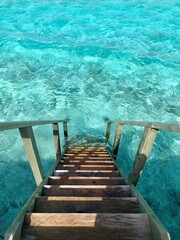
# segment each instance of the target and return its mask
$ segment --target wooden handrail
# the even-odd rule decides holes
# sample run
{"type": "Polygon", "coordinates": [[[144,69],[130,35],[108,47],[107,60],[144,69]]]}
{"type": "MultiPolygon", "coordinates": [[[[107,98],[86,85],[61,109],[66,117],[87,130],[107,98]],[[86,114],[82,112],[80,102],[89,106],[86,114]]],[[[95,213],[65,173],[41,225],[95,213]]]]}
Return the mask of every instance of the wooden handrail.
{"type": "Polygon", "coordinates": [[[31,121],[20,121],[4,122],[0,122],[0,131],[12,129],[28,127],[43,125],[57,123],[65,123],[69,121],[69,119],[66,119],[62,120],[47,120],[31,121]]]}
{"type": "Polygon", "coordinates": [[[176,132],[180,132],[180,124],[168,123],[151,122],[132,121],[112,121],[106,118],[105,117],[105,122],[109,123],[110,124],[117,124],[126,125],[137,126],[150,128],[154,128],[154,129],[170,131],[176,132]]]}
{"type": "Polygon", "coordinates": [[[37,186],[39,186],[43,180],[44,179],[44,175],[42,166],[38,150],[36,143],[35,137],[34,135],[32,126],[37,126],[41,125],[52,124],[54,140],[56,153],[56,161],[58,162],[61,156],[60,135],[58,124],[59,123],[63,123],[63,128],[65,141],[67,141],[68,134],[68,130],[67,125],[68,119],[64,119],[66,120],[49,120],[37,121],[9,122],[1,122],[0,125],[0,131],[7,130],[15,129],[19,129],[20,134],[23,141],[25,150],[35,179],[37,186]]]}
{"type": "Polygon", "coordinates": [[[123,125],[139,126],[144,128],[144,132],[140,143],[134,160],[132,169],[130,173],[129,180],[136,186],[143,169],[152,147],[156,137],[158,130],[163,130],[175,132],[179,133],[180,131],[180,124],[160,123],[154,122],[150,122],[128,121],[112,121],[105,117],[104,118],[104,119],[107,124],[106,137],[105,142],[107,143],[109,139],[110,135],[110,128],[112,124],[116,124],[117,126],[116,133],[114,138],[114,142],[112,152],[114,159],[116,159],[118,152],[123,125]]]}

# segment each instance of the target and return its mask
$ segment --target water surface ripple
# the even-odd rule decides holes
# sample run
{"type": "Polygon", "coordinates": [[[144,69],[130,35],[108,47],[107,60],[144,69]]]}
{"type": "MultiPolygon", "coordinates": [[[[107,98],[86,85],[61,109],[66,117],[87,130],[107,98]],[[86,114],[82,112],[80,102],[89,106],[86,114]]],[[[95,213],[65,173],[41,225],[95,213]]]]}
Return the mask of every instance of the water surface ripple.
{"type": "MultiPolygon", "coordinates": [[[[155,1],[151,0],[98,0],[94,1],[82,0],[73,1],[69,0],[0,0],[0,117],[2,121],[38,119],[45,119],[71,117],[70,130],[71,135],[87,134],[102,138],[106,126],[102,120],[104,114],[112,119],[170,122],[180,122],[179,41],[180,3],[176,0],[155,1]]],[[[173,240],[178,240],[180,236],[179,220],[180,212],[180,168],[179,161],[180,137],[176,134],[160,132],[138,187],[141,192],[168,230],[173,240]]],[[[5,230],[35,187],[32,175],[17,131],[9,131],[1,134],[2,144],[2,151],[0,165],[1,186],[0,205],[0,235],[4,235],[5,230]],[[17,149],[20,144],[21,150],[17,149]]],[[[134,128],[125,128],[121,146],[126,150],[119,152],[119,162],[128,175],[136,151],[138,142],[143,132],[138,129],[137,135],[134,128]]],[[[52,135],[50,127],[47,134],[43,128],[34,128],[38,139],[38,146],[42,155],[44,167],[46,171],[52,162],[54,152],[53,145],[48,137],[52,135]],[[44,147],[47,142],[50,147],[48,153],[44,147]]]]}

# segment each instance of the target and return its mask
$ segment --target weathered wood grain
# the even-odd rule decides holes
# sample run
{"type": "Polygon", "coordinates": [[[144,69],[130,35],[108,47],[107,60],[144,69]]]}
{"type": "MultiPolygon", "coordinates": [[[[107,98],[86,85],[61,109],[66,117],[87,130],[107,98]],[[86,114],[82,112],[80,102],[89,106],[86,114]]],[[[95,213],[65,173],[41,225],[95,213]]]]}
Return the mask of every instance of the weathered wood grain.
{"type": "Polygon", "coordinates": [[[35,209],[34,207],[34,212],[49,213],[104,213],[138,213],[139,209],[138,205],[137,198],[127,197],[123,198],[122,196],[121,198],[101,197],[49,197],[41,196],[36,199],[35,209]]]}
{"type": "Polygon", "coordinates": [[[92,154],[90,153],[97,154],[106,153],[107,155],[107,151],[102,149],[103,150],[80,150],[82,149],[78,150],[73,150],[69,149],[66,153],[74,153],[74,154],[78,153],[76,154],[81,153],[92,154]]]}
{"type": "Polygon", "coordinates": [[[120,176],[120,172],[116,170],[55,170],[54,173],[55,176],[97,176],[101,177],[105,176],[108,177],[112,176],[113,177],[120,176]]]}
{"type": "Polygon", "coordinates": [[[59,185],[45,185],[43,189],[43,194],[41,195],[48,196],[75,196],[90,197],[88,196],[97,197],[130,197],[131,195],[129,186],[123,185],[59,185]]]}
{"type": "Polygon", "coordinates": [[[105,161],[106,160],[110,161],[111,159],[111,158],[107,156],[101,157],[87,156],[64,156],[63,155],[62,160],[100,160],[105,161]]]}
{"type": "Polygon", "coordinates": [[[21,128],[19,129],[24,145],[29,162],[35,179],[37,186],[39,186],[42,181],[44,177],[43,170],[39,154],[36,143],[34,135],[32,128],[33,127],[24,127],[26,128],[21,128]]]}
{"type": "Polygon", "coordinates": [[[66,150],[68,151],[69,150],[75,151],[73,150],[82,150],[95,151],[96,150],[97,151],[102,150],[106,151],[106,148],[104,147],[80,147],[76,146],[78,147],[70,147],[66,150]]]}
{"type": "Polygon", "coordinates": [[[72,176],[65,177],[63,176],[50,176],[48,182],[49,185],[63,185],[61,184],[68,185],[119,185],[124,185],[125,183],[124,179],[121,177],[90,177],[72,176]]]}
{"type": "Polygon", "coordinates": [[[180,124],[167,123],[151,122],[147,122],[131,121],[108,121],[109,124],[119,124],[128,125],[144,127],[149,128],[154,128],[154,129],[170,131],[176,132],[180,132],[180,124]]]}
{"type": "Polygon", "coordinates": [[[111,161],[105,160],[101,159],[103,160],[87,160],[81,159],[83,160],[62,160],[58,163],[61,164],[76,164],[91,165],[96,165],[94,164],[102,165],[111,164],[113,163],[112,159],[111,161]]]}
{"type": "Polygon", "coordinates": [[[59,240],[69,239],[67,240],[98,240],[107,239],[107,235],[109,240],[146,240],[152,240],[152,238],[149,226],[148,218],[146,214],[125,214],[121,213],[115,214],[102,213],[94,214],[93,213],[89,214],[73,213],[74,214],[67,213],[69,214],[37,213],[27,214],[25,221],[25,226],[23,230],[23,239],[29,239],[26,237],[35,237],[32,239],[36,239],[36,236],[42,236],[51,237],[58,237],[59,240]]]}
{"type": "Polygon", "coordinates": [[[55,123],[61,123],[69,121],[65,119],[63,120],[51,120],[45,121],[47,120],[33,121],[18,121],[4,122],[0,122],[0,131],[5,130],[21,128],[30,127],[34,126],[50,124],[55,123]]]}
{"type": "Polygon", "coordinates": [[[66,153],[65,152],[64,157],[72,156],[76,156],[83,157],[81,156],[88,157],[88,156],[91,157],[89,156],[96,157],[109,157],[109,154],[107,153],[95,153],[97,154],[93,153],[88,154],[90,153],[66,153]]]}
{"type": "Polygon", "coordinates": [[[63,165],[59,164],[56,169],[59,170],[66,170],[70,169],[83,170],[113,170],[117,169],[115,165],[114,164],[102,165],[85,165],[81,164],[79,165],[75,164],[71,164],[63,165]]]}
{"type": "Polygon", "coordinates": [[[141,140],[140,145],[139,145],[133,165],[133,167],[130,174],[129,179],[134,185],[136,185],[142,172],[144,166],[148,157],[154,142],[157,135],[158,131],[157,129],[145,128],[142,139],[141,140]]]}

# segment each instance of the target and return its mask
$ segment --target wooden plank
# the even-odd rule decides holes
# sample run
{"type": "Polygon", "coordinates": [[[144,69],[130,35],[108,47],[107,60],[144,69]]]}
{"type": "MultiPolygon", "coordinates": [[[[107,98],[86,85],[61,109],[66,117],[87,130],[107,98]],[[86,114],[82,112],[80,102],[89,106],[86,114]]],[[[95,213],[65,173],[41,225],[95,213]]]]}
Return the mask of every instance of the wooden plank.
{"type": "Polygon", "coordinates": [[[91,153],[96,154],[100,154],[103,153],[101,154],[105,153],[106,155],[107,151],[105,150],[80,150],[82,149],[77,150],[73,150],[69,149],[66,153],[75,153],[76,154],[80,153],[93,154],[91,153]]]}
{"type": "Polygon", "coordinates": [[[51,185],[63,185],[61,184],[70,185],[119,185],[124,185],[125,183],[124,179],[121,177],[89,177],[71,176],[67,177],[61,176],[50,176],[49,179],[48,184],[51,185]]]}
{"type": "Polygon", "coordinates": [[[70,165],[71,164],[63,165],[59,164],[58,166],[57,164],[57,170],[65,170],[74,169],[79,170],[77,169],[82,170],[115,170],[116,168],[114,164],[112,165],[108,164],[110,165],[76,165],[78,164],[70,165]]]}
{"type": "Polygon", "coordinates": [[[37,186],[42,182],[44,175],[43,176],[43,171],[39,155],[35,140],[33,132],[32,127],[24,127],[26,128],[21,128],[19,129],[24,145],[29,162],[35,179],[37,186]]]}
{"type": "Polygon", "coordinates": [[[61,164],[77,164],[92,165],[96,165],[94,164],[103,165],[101,164],[106,165],[111,164],[113,163],[112,159],[111,161],[106,160],[108,161],[104,160],[106,161],[102,160],[87,160],[81,159],[83,160],[62,160],[58,163],[61,164]]]}
{"type": "Polygon", "coordinates": [[[0,122],[0,131],[5,130],[21,128],[36,126],[49,124],[56,123],[62,123],[69,120],[66,119],[62,120],[58,119],[60,120],[49,120],[33,121],[18,121],[4,122],[0,122]]]}
{"type": "Polygon", "coordinates": [[[139,146],[135,159],[133,165],[133,167],[130,174],[129,179],[134,185],[136,185],[142,172],[144,166],[148,157],[155,139],[157,135],[158,131],[157,129],[145,128],[142,139],[139,146]]]}
{"type": "Polygon", "coordinates": [[[137,200],[137,198],[121,197],[120,198],[116,197],[117,198],[107,197],[105,198],[103,197],[52,197],[41,196],[36,199],[36,203],[35,205],[34,212],[45,213],[79,213],[133,213],[137,213],[139,212],[139,208],[137,200]]]}
{"type": "Polygon", "coordinates": [[[109,124],[119,124],[135,126],[143,127],[147,128],[151,128],[161,130],[177,132],[180,132],[180,124],[178,123],[179,124],[167,123],[151,122],[147,122],[131,121],[108,121],[109,124]]]}
{"type": "Polygon", "coordinates": [[[120,176],[120,175],[119,171],[109,170],[55,170],[54,173],[55,176],[103,176],[101,177],[106,176],[114,176],[112,177],[120,176]]]}
{"type": "Polygon", "coordinates": [[[83,147],[77,146],[75,147],[70,147],[66,150],[72,149],[70,150],[106,150],[106,148],[101,146],[97,147],[91,147],[93,146],[89,147],[83,147]]]}
{"type": "Polygon", "coordinates": [[[116,159],[118,152],[120,140],[122,132],[123,125],[122,124],[118,124],[116,131],[115,138],[114,137],[113,151],[113,155],[115,159],[116,159]]]}
{"type": "Polygon", "coordinates": [[[85,157],[86,156],[82,157],[84,156],[66,156],[68,157],[64,156],[63,155],[62,160],[99,160],[100,162],[100,160],[104,161],[108,160],[109,161],[112,159],[109,157],[93,157],[89,156],[85,157]]]}
{"type": "Polygon", "coordinates": [[[43,195],[46,196],[78,196],[87,197],[91,196],[100,197],[129,197],[131,196],[129,186],[123,185],[45,185],[43,191],[43,195]]]}
{"type": "Polygon", "coordinates": [[[56,154],[56,160],[59,160],[61,156],[61,151],[60,140],[60,136],[59,132],[58,123],[54,123],[52,124],[53,130],[54,139],[56,154]]]}
{"type": "Polygon", "coordinates": [[[101,160],[99,159],[106,160],[110,160],[112,158],[108,157],[95,157],[91,156],[93,157],[89,156],[88,159],[91,160],[101,160]]]}
{"type": "Polygon", "coordinates": [[[32,214],[27,214],[25,221],[26,226],[23,230],[23,239],[38,239],[34,236],[41,236],[41,238],[41,239],[45,239],[42,236],[55,236],[60,240],[68,239],[69,240],[99,240],[105,239],[112,240],[118,239],[119,240],[131,240],[129,239],[137,240],[144,239],[148,240],[152,240],[152,238],[149,226],[148,218],[146,214],[127,214],[119,213],[115,214],[109,213],[100,213],[96,214],[92,213],[91,214],[79,213],[68,214],[62,213],[57,214],[51,213],[34,213],[32,214]]]}
{"type": "Polygon", "coordinates": [[[97,154],[93,153],[92,154],[86,153],[66,153],[65,152],[64,157],[74,157],[72,156],[77,157],[101,157],[101,158],[105,157],[109,157],[109,154],[105,153],[95,153],[97,154]]]}

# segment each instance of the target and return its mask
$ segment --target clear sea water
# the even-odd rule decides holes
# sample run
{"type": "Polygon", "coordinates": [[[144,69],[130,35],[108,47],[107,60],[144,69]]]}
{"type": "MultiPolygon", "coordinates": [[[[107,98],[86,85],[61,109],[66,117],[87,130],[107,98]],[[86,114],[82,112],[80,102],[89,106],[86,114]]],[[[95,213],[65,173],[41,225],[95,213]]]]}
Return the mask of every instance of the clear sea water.
{"type": "MultiPolygon", "coordinates": [[[[178,0],[98,0],[94,1],[84,0],[30,0],[0,0],[0,121],[44,119],[70,118],[69,129],[70,136],[86,135],[93,136],[98,139],[104,137],[105,125],[102,119],[104,115],[112,119],[169,122],[180,122],[180,88],[179,69],[180,5],[178,0]]],[[[180,240],[180,138],[179,134],[160,131],[139,183],[138,188],[170,233],[172,240],[180,240]]],[[[33,177],[17,130],[1,132],[0,176],[1,180],[0,195],[0,235],[3,236],[7,228],[35,187],[33,177]]],[[[143,129],[130,127],[125,127],[119,154],[118,162],[127,174],[129,173],[143,129]]],[[[34,128],[35,134],[43,165],[46,173],[54,160],[54,151],[51,126],[47,126],[47,131],[45,127],[34,128]]]]}

